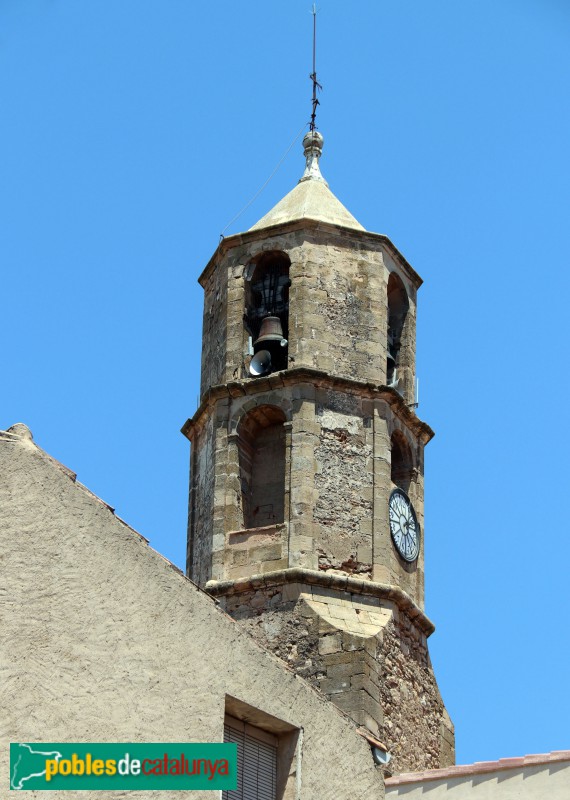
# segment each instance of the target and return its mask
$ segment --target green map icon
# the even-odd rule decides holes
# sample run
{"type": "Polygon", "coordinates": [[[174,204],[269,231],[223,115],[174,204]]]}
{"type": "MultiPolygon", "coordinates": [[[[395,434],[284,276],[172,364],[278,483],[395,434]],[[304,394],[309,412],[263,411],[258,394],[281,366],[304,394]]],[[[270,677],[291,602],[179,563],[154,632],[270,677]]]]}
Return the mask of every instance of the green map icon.
{"type": "Polygon", "coordinates": [[[238,782],[237,743],[126,743],[122,742],[100,743],[41,742],[15,743],[10,743],[10,789],[14,791],[53,790],[176,790],[235,790],[238,782]]]}
{"type": "Polygon", "coordinates": [[[41,779],[45,789],[46,759],[52,759],[58,761],[62,756],[62,752],[45,749],[41,750],[41,745],[32,745],[25,743],[10,744],[10,760],[11,764],[10,789],[15,790],[24,790],[38,788],[37,780],[41,779]]]}

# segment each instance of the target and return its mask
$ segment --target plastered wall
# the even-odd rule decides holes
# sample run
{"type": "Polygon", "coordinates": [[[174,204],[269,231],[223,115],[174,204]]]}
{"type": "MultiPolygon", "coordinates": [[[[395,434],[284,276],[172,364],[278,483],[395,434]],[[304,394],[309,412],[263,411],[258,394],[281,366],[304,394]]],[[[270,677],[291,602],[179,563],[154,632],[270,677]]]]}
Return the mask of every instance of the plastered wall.
{"type": "MultiPolygon", "coordinates": [[[[214,602],[157,553],[33,443],[23,428],[0,434],[0,551],[6,590],[2,598],[1,699],[0,796],[8,798],[8,741],[221,741],[226,694],[303,731],[301,800],[376,800],[383,796],[382,778],[373,765],[369,746],[347,719],[219,609],[214,602]]],[[[180,792],[176,796],[206,799],[218,794],[205,792],[180,792]]],[[[119,795],[104,791],[89,796],[110,800],[119,795]]],[[[150,792],[140,796],[146,800],[163,795],[150,792]]]]}

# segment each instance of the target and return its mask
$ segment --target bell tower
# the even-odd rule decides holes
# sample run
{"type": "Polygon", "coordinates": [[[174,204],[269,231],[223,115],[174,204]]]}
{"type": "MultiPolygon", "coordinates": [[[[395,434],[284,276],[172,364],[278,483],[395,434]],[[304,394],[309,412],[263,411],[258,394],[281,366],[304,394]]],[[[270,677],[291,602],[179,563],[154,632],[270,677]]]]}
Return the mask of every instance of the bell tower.
{"type": "Polygon", "coordinates": [[[390,751],[394,772],[443,767],[454,763],[454,730],[437,688],[426,641],[435,628],[424,612],[424,448],[434,433],[415,413],[415,320],[420,277],[386,236],[366,231],[330,190],[319,169],[324,137],[313,129],[303,139],[306,169],[298,185],[247,232],[224,238],[199,279],[205,293],[200,407],[182,429],[192,443],[187,570],[190,577],[218,599],[223,608],[390,751]]]}

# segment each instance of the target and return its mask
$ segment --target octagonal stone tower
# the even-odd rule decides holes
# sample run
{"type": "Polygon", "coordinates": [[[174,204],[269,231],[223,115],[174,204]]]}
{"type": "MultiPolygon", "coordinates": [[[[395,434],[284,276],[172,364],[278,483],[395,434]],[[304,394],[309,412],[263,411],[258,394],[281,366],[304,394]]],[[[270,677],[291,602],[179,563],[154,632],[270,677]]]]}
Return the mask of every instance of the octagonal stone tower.
{"type": "Polygon", "coordinates": [[[220,605],[390,750],[394,772],[449,766],[454,763],[453,727],[440,696],[430,662],[426,641],[434,628],[424,612],[423,449],[434,433],[415,414],[415,337],[416,295],[422,280],[386,236],[366,231],[331,192],[318,167],[324,139],[316,130],[303,138],[306,170],[298,185],[248,232],[224,238],[199,279],[205,293],[200,407],[182,429],[192,443],[187,574],[220,600],[220,605]],[[396,489],[415,509],[415,531],[390,529],[390,502],[396,489]]]}

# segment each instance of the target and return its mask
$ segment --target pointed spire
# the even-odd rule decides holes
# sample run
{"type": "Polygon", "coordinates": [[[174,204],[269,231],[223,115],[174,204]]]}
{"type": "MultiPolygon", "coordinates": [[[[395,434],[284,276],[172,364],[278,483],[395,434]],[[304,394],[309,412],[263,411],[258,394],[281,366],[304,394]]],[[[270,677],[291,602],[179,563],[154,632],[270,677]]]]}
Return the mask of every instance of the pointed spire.
{"type": "Polygon", "coordinates": [[[249,230],[253,231],[274,225],[287,223],[294,220],[307,219],[317,220],[363,231],[363,227],[332,193],[320,171],[319,165],[324,139],[320,131],[308,131],[303,140],[304,152],[306,160],[306,167],[303,175],[295,187],[249,230]]]}
{"type": "Polygon", "coordinates": [[[304,154],[306,161],[306,165],[304,173],[299,182],[310,180],[315,180],[324,183],[327,187],[328,184],[321,174],[319,164],[319,160],[321,156],[324,142],[324,138],[320,132],[316,130],[312,130],[307,133],[303,139],[304,154]]]}

